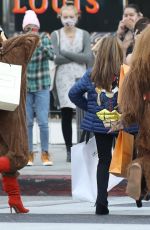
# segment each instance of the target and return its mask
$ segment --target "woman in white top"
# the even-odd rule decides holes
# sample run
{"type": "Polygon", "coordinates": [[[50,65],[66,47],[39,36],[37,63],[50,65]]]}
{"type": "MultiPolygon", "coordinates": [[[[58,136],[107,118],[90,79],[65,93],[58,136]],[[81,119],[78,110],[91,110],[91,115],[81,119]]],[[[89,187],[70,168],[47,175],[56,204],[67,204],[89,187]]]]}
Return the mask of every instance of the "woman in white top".
{"type": "Polygon", "coordinates": [[[68,96],[68,93],[70,89],[74,84],[76,80],[80,78],[85,72],[87,67],[92,63],[92,55],[90,43],[90,36],[88,32],[84,30],[80,29],[76,27],[77,21],[78,23],[79,14],[76,8],[72,5],[66,5],[61,8],[60,14],[60,18],[63,26],[60,30],[54,31],[51,35],[51,39],[56,57],[55,58],[55,62],[57,66],[56,77],[55,75],[57,93],[61,110],[62,120],[62,130],[66,146],[67,152],[67,162],[70,162],[71,160],[70,150],[72,145],[72,125],[73,109],[75,109],[75,105],[71,102],[68,96]]]}

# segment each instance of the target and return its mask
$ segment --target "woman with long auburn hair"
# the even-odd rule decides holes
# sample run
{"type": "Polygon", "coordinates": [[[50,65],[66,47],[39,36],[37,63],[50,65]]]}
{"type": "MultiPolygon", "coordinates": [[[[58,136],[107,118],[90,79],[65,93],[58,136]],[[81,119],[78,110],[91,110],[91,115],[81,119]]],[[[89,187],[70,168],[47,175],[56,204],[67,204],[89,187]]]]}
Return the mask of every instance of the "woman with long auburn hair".
{"type": "Polygon", "coordinates": [[[138,153],[138,158],[133,161],[128,170],[128,180],[127,191],[128,195],[135,199],[140,207],[142,206],[141,200],[144,198],[147,199],[147,195],[150,191],[150,48],[149,44],[150,30],[149,24],[141,33],[136,40],[131,62],[130,69],[123,83],[122,88],[120,102],[120,106],[122,114],[122,118],[121,119],[124,126],[128,126],[131,124],[136,122],[139,126],[139,129],[136,142],[138,153]]]}
{"type": "Polygon", "coordinates": [[[88,70],[81,79],[77,81],[73,87],[69,90],[69,96],[71,100],[74,104],[82,109],[86,112],[81,125],[81,128],[86,131],[93,132],[95,136],[97,147],[99,161],[97,167],[97,189],[96,210],[96,214],[101,215],[105,215],[109,214],[108,203],[108,194],[107,192],[109,176],[109,170],[111,159],[111,154],[113,143],[114,137],[118,134],[115,132],[107,133],[110,129],[111,125],[111,115],[115,113],[117,118],[117,107],[118,85],[118,78],[120,70],[120,66],[123,62],[123,55],[122,50],[118,41],[117,37],[113,36],[109,36],[101,39],[97,48],[96,53],[96,57],[93,69],[88,70]],[[106,114],[109,116],[110,120],[105,119],[106,114]]]}
{"type": "MultiPolygon", "coordinates": [[[[132,57],[130,68],[128,74],[123,82],[121,94],[120,105],[122,113],[122,119],[124,124],[129,125],[134,122],[138,122],[139,125],[143,127],[143,124],[145,124],[145,119],[143,119],[145,113],[146,111],[146,118],[150,116],[147,115],[150,113],[150,103],[149,105],[150,93],[150,49],[149,42],[150,30],[150,26],[147,26],[147,27],[138,38],[136,41],[132,57]]],[[[149,148],[150,150],[150,144],[149,142],[147,143],[143,140],[145,142],[145,146],[149,148]]],[[[148,126],[145,131],[148,130],[148,126]]]]}

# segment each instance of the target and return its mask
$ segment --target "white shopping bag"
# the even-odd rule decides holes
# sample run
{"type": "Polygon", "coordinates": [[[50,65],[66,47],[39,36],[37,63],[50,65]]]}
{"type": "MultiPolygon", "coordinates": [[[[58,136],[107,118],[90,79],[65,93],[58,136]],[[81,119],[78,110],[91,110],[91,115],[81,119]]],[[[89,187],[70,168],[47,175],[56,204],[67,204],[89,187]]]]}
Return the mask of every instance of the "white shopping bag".
{"type": "Polygon", "coordinates": [[[0,62],[0,109],[3,110],[14,111],[19,104],[20,100],[20,90],[21,80],[22,66],[20,65],[16,65],[4,63],[0,62]]]}
{"type": "MultiPolygon", "coordinates": [[[[96,201],[97,193],[97,187],[96,174],[98,161],[98,157],[96,144],[95,137],[92,137],[88,142],[87,144],[84,142],[74,145],[71,149],[71,165],[72,185],[72,193],[73,199],[83,200],[86,201],[94,202],[96,201]]],[[[108,191],[110,190],[119,183],[124,178],[120,178],[110,174],[109,182],[108,191]]]]}

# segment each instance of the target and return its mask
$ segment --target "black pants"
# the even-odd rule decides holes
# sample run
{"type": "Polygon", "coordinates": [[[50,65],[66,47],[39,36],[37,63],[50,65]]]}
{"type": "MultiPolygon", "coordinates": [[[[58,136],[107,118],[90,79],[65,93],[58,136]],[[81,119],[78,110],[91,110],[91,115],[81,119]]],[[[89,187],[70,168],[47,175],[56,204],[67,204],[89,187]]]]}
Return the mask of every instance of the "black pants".
{"type": "Polygon", "coordinates": [[[74,109],[70,108],[65,107],[67,108],[62,108],[61,111],[61,123],[63,136],[65,141],[65,145],[68,147],[71,147],[72,145],[72,122],[73,114],[73,110],[74,109]]]}
{"type": "Polygon", "coordinates": [[[109,176],[109,169],[112,156],[111,151],[112,153],[113,141],[114,137],[113,135],[97,133],[94,133],[96,140],[97,147],[98,153],[98,157],[99,159],[97,167],[97,199],[96,203],[99,203],[107,206],[108,204],[107,198],[108,196],[107,190],[108,186],[109,176]]]}

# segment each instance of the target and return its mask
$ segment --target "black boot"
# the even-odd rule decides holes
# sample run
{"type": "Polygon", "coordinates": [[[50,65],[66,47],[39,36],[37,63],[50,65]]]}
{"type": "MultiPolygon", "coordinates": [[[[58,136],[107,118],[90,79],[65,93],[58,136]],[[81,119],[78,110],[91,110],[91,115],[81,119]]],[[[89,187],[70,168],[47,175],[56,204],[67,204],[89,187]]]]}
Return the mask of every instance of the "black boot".
{"type": "Polygon", "coordinates": [[[102,204],[96,203],[96,209],[95,214],[100,215],[108,215],[109,214],[109,210],[108,207],[102,204]]]}
{"type": "Polygon", "coordinates": [[[66,147],[67,151],[67,157],[66,161],[69,162],[71,162],[71,147],[69,146],[66,147]]]}
{"type": "Polygon", "coordinates": [[[139,200],[136,200],[136,204],[138,208],[141,208],[142,206],[142,197],[140,197],[139,200]]]}
{"type": "Polygon", "coordinates": [[[141,182],[141,195],[139,199],[140,200],[136,200],[136,204],[138,208],[141,208],[142,206],[142,200],[147,200],[148,201],[150,197],[149,198],[149,193],[147,192],[147,188],[145,178],[143,175],[141,182]]]}

